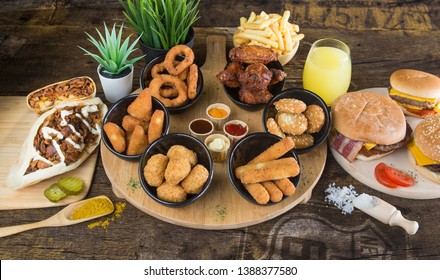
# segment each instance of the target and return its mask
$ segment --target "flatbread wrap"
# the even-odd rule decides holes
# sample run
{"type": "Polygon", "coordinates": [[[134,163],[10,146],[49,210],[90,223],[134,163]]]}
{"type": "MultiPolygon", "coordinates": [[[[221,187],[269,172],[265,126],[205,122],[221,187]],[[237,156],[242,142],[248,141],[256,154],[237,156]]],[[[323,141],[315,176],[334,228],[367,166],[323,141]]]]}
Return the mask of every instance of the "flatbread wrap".
{"type": "Polygon", "coordinates": [[[41,181],[77,168],[80,164],[86,160],[99,144],[101,137],[101,128],[103,118],[107,111],[107,106],[97,97],[92,99],[64,102],[46,112],[37,119],[30,129],[28,136],[24,142],[18,159],[13,165],[10,170],[6,180],[7,187],[16,190],[30,186],[41,181]]]}

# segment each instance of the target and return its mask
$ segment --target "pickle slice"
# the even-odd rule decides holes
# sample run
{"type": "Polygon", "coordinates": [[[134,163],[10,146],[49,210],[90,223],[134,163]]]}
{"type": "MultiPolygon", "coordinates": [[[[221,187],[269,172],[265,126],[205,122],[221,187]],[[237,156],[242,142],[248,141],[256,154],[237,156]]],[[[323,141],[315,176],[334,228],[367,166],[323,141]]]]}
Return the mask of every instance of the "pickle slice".
{"type": "Polygon", "coordinates": [[[81,179],[74,177],[63,177],[58,181],[58,185],[69,195],[76,195],[80,193],[82,189],[83,185],[83,183],[81,180],[81,179]]]}
{"type": "Polygon", "coordinates": [[[67,194],[56,182],[49,187],[44,190],[44,194],[50,201],[55,202],[56,202],[65,198],[66,196],[67,198],[67,194]]]}

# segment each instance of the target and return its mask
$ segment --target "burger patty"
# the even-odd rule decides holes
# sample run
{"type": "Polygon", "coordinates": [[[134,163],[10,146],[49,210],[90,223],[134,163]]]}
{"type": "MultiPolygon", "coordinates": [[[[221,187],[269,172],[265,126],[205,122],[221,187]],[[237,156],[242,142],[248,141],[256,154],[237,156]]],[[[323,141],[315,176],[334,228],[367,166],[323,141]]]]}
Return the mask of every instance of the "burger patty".
{"type": "Polygon", "coordinates": [[[393,151],[402,147],[406,145],[409,141],[411,137],[412,131],[412,129],[408,123],[406,123],[406,133],[404,139],[394,144],[388,145],[380,145],[378,144],[373,148],[369,150],[364,147],[363,147],[359,153],[367,157],[369,157],[374,155],[381,154],[393,151]]]}
{"type": "Polygon", "coordinates": [[[434,103],[430,103],[426,101],[424,102],[419,101],[407,98],[400,96],[394,95],[390,95],[391,98],[396,101],[400,103],[405,104],[412,105],[424,108],[428,108],[430,109],[434,107],[435,105],[434,103]]]}
{"type": "Polygon", "coordinates": [[[436,165],[426,165],[425,167],[429,169],[430,171],[440,173],[440,165],[438,164],[434,164],[436,165]]]}

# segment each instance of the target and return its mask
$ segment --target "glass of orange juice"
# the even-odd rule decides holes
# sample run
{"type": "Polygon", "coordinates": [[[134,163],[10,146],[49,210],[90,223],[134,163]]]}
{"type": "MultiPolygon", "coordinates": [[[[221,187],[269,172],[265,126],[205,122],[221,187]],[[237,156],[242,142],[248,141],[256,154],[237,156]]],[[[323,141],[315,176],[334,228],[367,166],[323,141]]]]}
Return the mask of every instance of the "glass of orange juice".
{"type": "Polygon", "coordinates": [[[310,90],[318,95],[325,101],[328,106],[331,106],[332,102],[339,96],[347,92],[351,79],[351,66],[350,49],[346,44],[338,40],[329,38],[325,38],[314,42],[308,54],[305,65],[303,75],[303,85],[304,89],[310,90]]]}

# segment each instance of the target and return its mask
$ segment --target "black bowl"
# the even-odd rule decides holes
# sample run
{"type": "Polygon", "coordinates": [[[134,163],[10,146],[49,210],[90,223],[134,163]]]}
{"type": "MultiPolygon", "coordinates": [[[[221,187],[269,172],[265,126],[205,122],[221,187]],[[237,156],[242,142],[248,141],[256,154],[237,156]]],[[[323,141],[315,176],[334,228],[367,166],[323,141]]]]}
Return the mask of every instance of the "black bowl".
{"type": "Polygon", "coordinates": [[[329,110],[325,102],[319,96],[312,92],[304,89],[298,88],[293,88],[282,91],[279,95],[275,96],[267,103],[262,115],[262,119],[264,131],[268,131],[266,124],[268,118],[274,118],[277,113],[273,103],[281,99],[286,98],[294,98],[303,101],[307,105],[312,105],[312,104],[320,106],[323,110],[325,115],[325,122],[322,128],[319,132],[311,134],[314,138],[314,144],[309,147],[301,149],[294,149],[299,154],[301,154],[309,152],[324,142],[329,134],[331,126],[331,119],[330,115],[329,110]]]}
{"type": "Polygon", "coordinates": [[[179,207],[189,205],[201,197],[208,189],[212,182],[214,171],[214,166],[213,161],[209,152],[205,145],[201,141],[190,135],[181,133],[175,133],[173,134],[169,134],[162,137],[153,142],[147,149],[141,157],[139,167],[139,178],[144,191],[155,201],[166,206],[175,207],[179,207]],[[176,203],[169,202],[159,199],[156,192],[157,188],[149,185],[145,179],[143,170],[149,158],[155,154],[160,153],[166,155],[169,148],[174,145],[182,145],[193,151],[197,154],[198,163],[204,166],[209,172],[209,176],[200,193],[193,195],[188,194],[186,201],[176,203]]]}
{"type": "MultiPolygon", "coordinates": [[[[170,114],[180,113],[193,106],[198,100],[201,96],[204,83],[203,76],[199,67],[198,70],[197,93],[195,99],[187,101],[187,103],[182,106],[178,107],[167,107],[170,114]]],[[[143,89],[148,87],[151,80],[152,80],[151,71],[154,65],[161,63],[165,60],[165,55],[157,57],[144,66],[141,72],[140,79],[140,88],[143,89]]],[[[177,57],[178,60],[183,60],[183,57],[177,57]]]]}
{"type": "MultiPolygon", "coordinates": [[[[224,90],[229,98],[237,105],[242,108],[248,111],[256,111],[261,109],[265,107],[266,103],[258,104],[248,104],[241,101],[240,102],[239,95],[239,89],[241,88],[233,88],[223,85],[224,90]]],[[[285,79],[283,79],[283,80],[279,82],[268,87],[269,92],[274,96],[278,95],[283,89],[285,83],[285,79]]],[[[279,61],[273,61],[265,65],[270,69],[273,68],[277,69],[282,70],[284,71],[283,67],[279,61]]],[[[245,67],[248,65],[244,65],[245,67]]],[[[227,66],[226,64],[225,69],[227,66]]]]}
{"type": "MultiPolygon", "coordinates": [[[[239,179],[235,176],[235,169],[240,166],[247,164],[251,160],[271,146],[282,139],[277,136],[263,132],[259,132],[257,133],[249,134],[234,144],[228,155],[227,170],[229,179],[233,186],[241,196],[250,202],[258,205],[267,206],[274,205],[275,203],[270,201],[266,204],[258,204],[245,188],[239,179]]],[[[298,163],[299,166],[300,164],[297,154],[292,150],[291,150],[280,158],[290,157],[294,157],[298,163]]],[[[288,179],[296,186],[299,185],[301,175],[301,171],[297,176],[288,179]]],[[[285,195],[281,201],[283,201],[286,197],[285,195]]]]}
{"type": "MultiPolygon", "coordinates": [[[[103,121],[103,125],[108,122],[112,122],[122,127],[122,120],[124,116],[128,114],[127,111],[128,106],[135,100],[138,94],[131,94],[115,102],[104,117],[103,121]]],[[[123,159],[130,160],[134,160],[139,159],[142,155],[142,153],[137,155],[128,155],[115,151],[112,145],[103,129],[102,130],[102,140],[107,148],[115,155],[123,159]]],[[[165,114],[164,121],[164,130],[162,135],[168,134],[169,130],[169,125],[170,119],[169,114],[166,107],[157,99],[152,96],[152,104],[153,112],[157,109],[163,110],[165,114]]]]}

